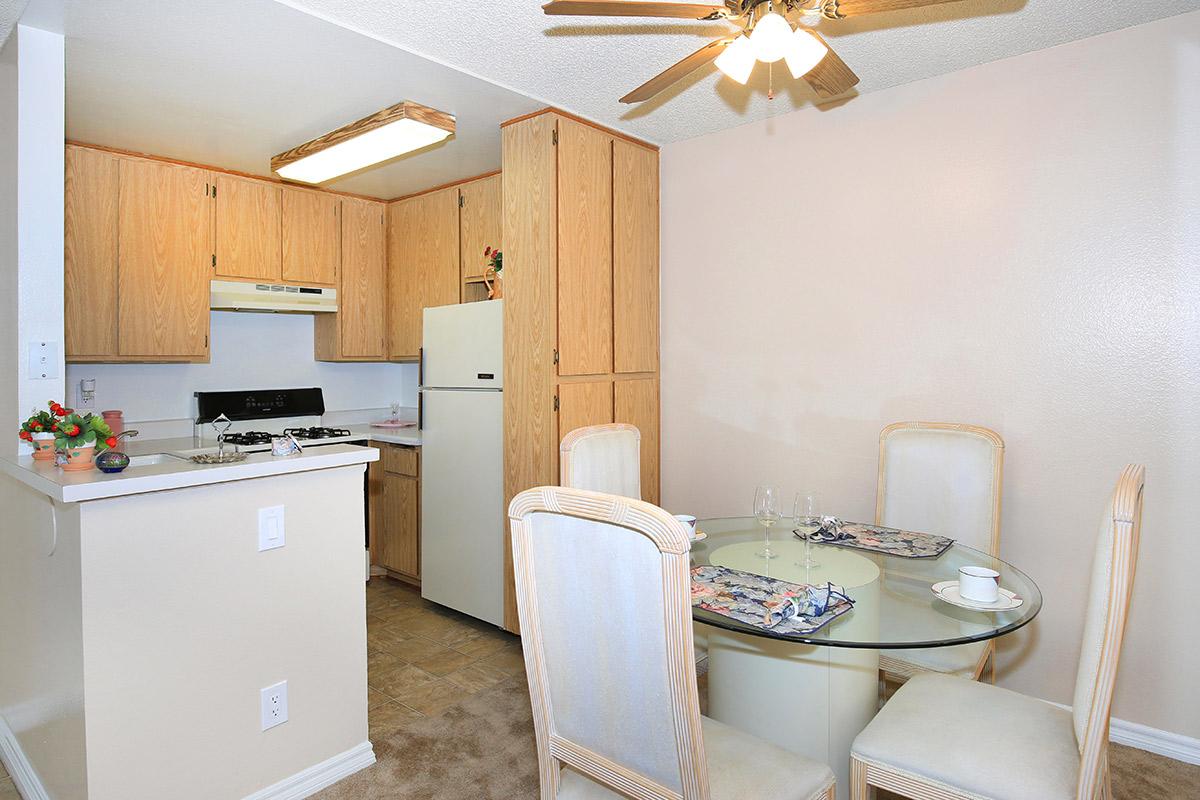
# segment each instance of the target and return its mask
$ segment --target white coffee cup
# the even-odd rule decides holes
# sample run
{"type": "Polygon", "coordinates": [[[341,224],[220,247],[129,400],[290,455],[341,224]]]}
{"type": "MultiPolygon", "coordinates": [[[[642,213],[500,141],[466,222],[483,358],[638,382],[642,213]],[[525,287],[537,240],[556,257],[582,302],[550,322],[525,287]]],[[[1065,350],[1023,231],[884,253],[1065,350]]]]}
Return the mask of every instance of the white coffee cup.
{"type": "Polygon", "coordinates": [[[996,602],[999,598],[999,588],[1000,576],[998,572],[990,568],[975,566],[964,566],[959,568],[959,594],[963,599],[986,603],[996,602]]]}
{"type": "Polygon", "coordinates": [[[688,534],[690,539],[695,539],[696,533],[697,518],[695,516],[683,514],[676,514],[674,517],[685,524],[688,528],[688,534]]]}

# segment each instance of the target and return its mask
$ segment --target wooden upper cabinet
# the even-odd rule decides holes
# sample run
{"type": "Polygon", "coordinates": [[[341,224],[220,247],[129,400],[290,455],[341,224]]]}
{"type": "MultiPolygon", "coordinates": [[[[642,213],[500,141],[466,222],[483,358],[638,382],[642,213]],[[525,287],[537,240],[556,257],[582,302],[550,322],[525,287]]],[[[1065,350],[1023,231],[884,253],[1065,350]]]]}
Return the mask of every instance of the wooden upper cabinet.
{"type": "Polygon", "coordinates": [[[282,191],[282,277],[285,282],[331,286],[336,285],[338,264],[340,259],[340,233],[339,212],[341,200],[339,196],[311,190],[283,187],[282,191]]]}
{"type": "Polygon", "coordinates": [[[282,281],[281,240],[281,188],[271,183],[217,173],[214,177],[216,190],[215,205],[215,221],[216,261],[214,272],[215,276],[275,283],[282,281]]]}
{"type": "Polygon", "coordinates": [[[589,375],[610,373],[613,366],[613,294],[612,137],[600,130],[568,119],[558,119],[558,217],[558,342],[560,375],[589,375]]]}
{"type": "Polygon", "coordinates": [[[120,355],[149,359],[192,360],[208,356],[209,310],[209,281],[213,251],[211,193],[212,174],[202,169],[155,161],[122,158],[119,171],[118,254],[118,342],[120,355]]]}
{"type": "Polygon", "coordinates": [[[389,357],[397,359],[413,359],[419,356],[424,308],[458,303],[460,298],[459,195],[457,186],[421,195],[392,204],[389,215],[389,357]]]}
{"type": "Polygon", "coordinates": [[[69,145],[66,149],[65,174],[65,230],[64,253],[65,353],[67,359],[82,356],[114,356],[117,352],[117,301],[118,267],[117,233],[119,178],[119,159],[111,153],[69,145]]]}
{"type": "Polygon", "coordinates": [[[489,265],[489,258],[483,255],[486,248],[501,249],[502,225],[502,179],[500,175],[496,175],[463,184],[459,187],[461,196],[460,229],[461,273],[463,279],[482,276],[489,265]]]}
{"type": "Polygon", "coordinates": [[[324,325],[336,324],[338,343],[336,356],[349,359],[387,359],[385,314],[387,278],[386,273],[386,233],[384,204],[345,197],[342,201],[341,226],[342,247],[338,312],[334,315],[318,315],[318,322],[324,325]]]}
{"type": "Polygon", "coordinates": [[[658,153],[618,139],[613,142],[613,368],[616,373],[654,372],[658,369],[659,292],[659,244],[658,153]]]}

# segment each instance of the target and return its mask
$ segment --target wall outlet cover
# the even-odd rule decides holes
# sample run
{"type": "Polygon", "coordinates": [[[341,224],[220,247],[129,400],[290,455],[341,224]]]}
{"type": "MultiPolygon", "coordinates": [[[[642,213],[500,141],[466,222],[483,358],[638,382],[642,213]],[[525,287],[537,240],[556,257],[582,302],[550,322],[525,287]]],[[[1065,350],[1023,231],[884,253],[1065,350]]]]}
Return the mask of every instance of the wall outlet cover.
{"type": "Polygon", "coordinates": [[[287,681],[283,681],[260,690],[261,720],[261,729],[265,731],[288,721],[288,706],[287,681]]]}
{"type": "Polygon", "coordinates": [[[271,506],[258,509],[258,551],[263,551],[280,548],[285,545],[285,526],[284,505],[271,506]]]}
{"type": "Polygon", "coordinates": [[[32,380],[49,380],[58,378],[60,369],[59,342],[35,340],[28,343],[28,378],[32,380]]]}

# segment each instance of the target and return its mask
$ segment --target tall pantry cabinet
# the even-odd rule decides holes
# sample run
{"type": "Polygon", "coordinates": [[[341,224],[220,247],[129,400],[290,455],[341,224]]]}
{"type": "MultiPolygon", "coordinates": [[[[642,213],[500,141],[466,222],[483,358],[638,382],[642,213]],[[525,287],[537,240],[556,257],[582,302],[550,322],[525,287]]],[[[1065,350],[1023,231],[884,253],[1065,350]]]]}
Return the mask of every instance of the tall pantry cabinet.
{"type": "MultiPolygon", "coordinates": [[[[641,430],[642,499],[659,503],[658,223],[658,149],[556,111],[549,110],[503,125],[503,218],[505,309],[505,502],[527,487],[558,483],[558,445],[564,435],[577,427],[616,421],[634,424],[641,430]]],[[[505,628],[517,631],[511,555],[506,546],[505,628]]]]}

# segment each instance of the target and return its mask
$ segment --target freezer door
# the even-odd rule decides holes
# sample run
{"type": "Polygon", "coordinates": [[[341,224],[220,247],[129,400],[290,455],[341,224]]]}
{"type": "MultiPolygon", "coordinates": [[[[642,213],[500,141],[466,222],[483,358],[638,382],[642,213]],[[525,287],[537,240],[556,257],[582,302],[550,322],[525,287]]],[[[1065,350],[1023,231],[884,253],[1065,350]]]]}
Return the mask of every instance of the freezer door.
{"type": "Polygon", "coordinates": [[[429,308],[424,310],[421,378],[422,386],[438,388],[498,389],[502,387],[503,351],[503,300],[495,300],[429,308]]]}
{"type": "Polygon", "coordinates": [[[421,589],[424,598],[499,626],[503,625],[503,571],[505,519],[502,466],[502,392],[495,391],[426,390],[422,392],[424,421],[421,464],[421,589]]]}

